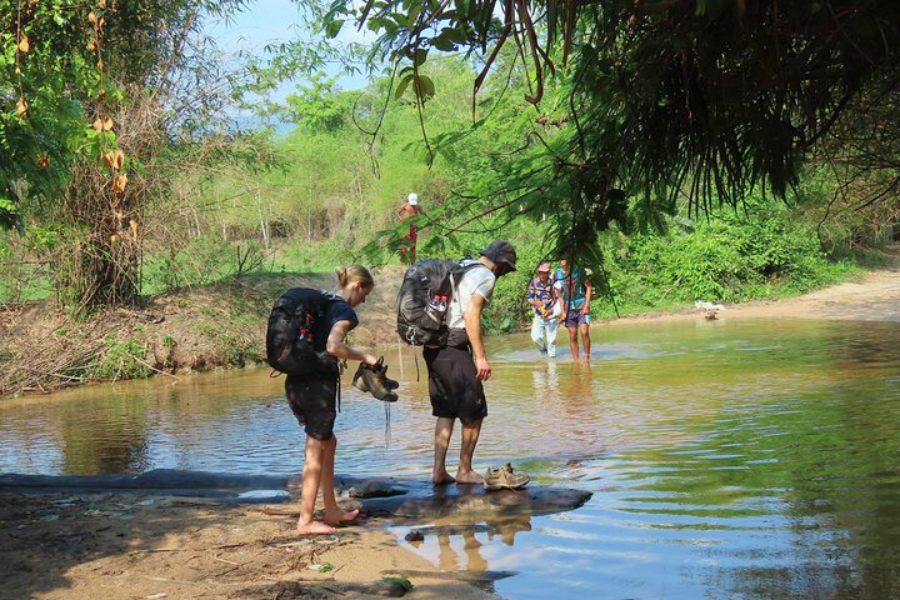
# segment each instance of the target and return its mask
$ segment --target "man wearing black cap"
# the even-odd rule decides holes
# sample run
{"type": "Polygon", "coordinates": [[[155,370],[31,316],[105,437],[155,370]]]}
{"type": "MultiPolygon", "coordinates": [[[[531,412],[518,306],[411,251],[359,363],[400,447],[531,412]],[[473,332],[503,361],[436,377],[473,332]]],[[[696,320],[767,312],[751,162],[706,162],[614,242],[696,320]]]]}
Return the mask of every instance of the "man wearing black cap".
{"type": "Polygon", "coordinates": [[[446,347],[426,347],[423,352],[429,375],[429,389],[433,413],[437,420],[435,431],[435,450],[433,476],[433,483],[481,484],[484,480],[472,467],[472,459],[479,436],[483,418],[487,415],[487,406],[482,382],[490,378],[492,372],[483,344],[480,318],[482,310],[490,301],[496,278],[516,270],[516,251],[506,240],[495,240],[482,252],[479,261],[463,261],[468,268],[460,279],[449,308],[448,319],[451,334],[446,347]],[[445,463],[447,451],[456,418],[462,422],[462,442],[459,463],[455,479],[447,472],[445,463]]]}

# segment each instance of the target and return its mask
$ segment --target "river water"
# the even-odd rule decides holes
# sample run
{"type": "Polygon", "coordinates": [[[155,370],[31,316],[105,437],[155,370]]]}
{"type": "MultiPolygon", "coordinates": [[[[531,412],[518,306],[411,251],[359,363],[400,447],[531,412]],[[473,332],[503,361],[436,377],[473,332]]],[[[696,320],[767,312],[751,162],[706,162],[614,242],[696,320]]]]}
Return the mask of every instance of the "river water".
{"type": "MultiPolygon", "coordinates": [[[[487,385],[489,410],[476,456],[476,469],[511,461],[536,483],[589,489],[594,496],[583,508],[553,516],[525,518],[434,536],[411,548],[450,570],[517,572],[492,586],[507,598],[842,598],[879,599],[900,597],[900,326],[891,323],[725,320],[593,329],[594,347],[591,364],[573,363],[566,353],[551,362],[532,349],[526,335],[489,340],[495,376],[487,385]]],[[[258,370],[88,387],[43,397],[0,401],[0,472],[43,474],[137,473],[155,467],[246,473],[300,473],[303,437],[282,396],[283,381],[258,370]]],[[[429,476],[433,425],[424,374],[418,383],[411,349],[392,347],[386,352],[393,376],[402,376],[401,401],[392,407],[392,443],[386,447],[384,406],[361,395],[344,382],[342,411],[338,418],[337,472],[355,475],[429,476]]],[[[454,466],[459,442],[457,433],[450,454],[454,466]]]]}

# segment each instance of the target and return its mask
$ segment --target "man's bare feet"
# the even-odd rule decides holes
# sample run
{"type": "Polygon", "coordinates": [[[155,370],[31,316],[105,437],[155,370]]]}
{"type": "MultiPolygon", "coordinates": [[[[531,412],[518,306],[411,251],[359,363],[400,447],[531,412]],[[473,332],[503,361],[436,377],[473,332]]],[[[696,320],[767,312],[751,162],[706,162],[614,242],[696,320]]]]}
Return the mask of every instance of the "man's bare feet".
{"type": "Polygon", "coordinates": [[[298,522],[295,530],[298,535],[325,535],[337,533],[337,530],[324,522],[314,520],[307,523],[298,522]]]}
{"type": "Polygon", "coordinates": [[[339,509],[333,512],[325,511],[324,514],[324,522],[330,525],[336,525],[342,522],[355,520],[360,515],[360,510],[356,509],[346,512],[339,509]]]}
{"type": "Polygon", "coordinates": [[[445,485],[455,483],[456,479],[451,476],[445,470],[441,473],[434,474],[432,480],[434,485],[445,485]]]}
{"type": "Polygon", "coordinates": [[[464,473],[460,472],[457,473],[456,480],[456,484],[473,485],[478,485],[484,483],[484,479],[477,472],[473,471],[469,471],[464,473]]]}

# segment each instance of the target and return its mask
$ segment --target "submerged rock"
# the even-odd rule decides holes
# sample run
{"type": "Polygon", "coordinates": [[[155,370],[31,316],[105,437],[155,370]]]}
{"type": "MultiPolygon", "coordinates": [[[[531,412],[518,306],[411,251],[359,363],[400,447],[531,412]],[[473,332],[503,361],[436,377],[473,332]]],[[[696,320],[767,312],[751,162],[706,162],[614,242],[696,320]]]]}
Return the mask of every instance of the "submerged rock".
{"type": "MultiPolygon", "coordinates": [[[[430,481],[392,478],[359,478],[338,476],[335,483],[338,491],[357,499],[369,514],[428,520],[449,515],[468,517],[531,515],[548,514],[575,509],[583,505],[591,496],[590,492],[566,488],[532,486],[518,491],[505,490],[486,492],[483,486],[461,485],[434,486],[430,481]]],[[[10,474],[0,475],[0,493],[27,494],[132,493],[153,496],[186,496],[211,499],[221,502],[247,502],[264,500],[255,491],[266,490],[265,502],[297,500],[299,496],[298,478],[282,476],[252,476],[160,469],[134,476],[106,475],[85,477],[71,476],[39,476],[10,474]],[[289,493],[276,494],[281,489],[289,493]]]]}

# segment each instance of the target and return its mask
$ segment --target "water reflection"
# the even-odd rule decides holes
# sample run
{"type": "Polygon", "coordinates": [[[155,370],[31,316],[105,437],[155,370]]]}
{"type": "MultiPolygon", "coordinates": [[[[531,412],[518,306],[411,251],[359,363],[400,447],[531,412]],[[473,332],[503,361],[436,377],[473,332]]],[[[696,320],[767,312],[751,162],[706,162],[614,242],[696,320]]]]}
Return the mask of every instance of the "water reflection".
{"type": "MultiPolygon", "coordinates": [[[[541,358],[524,335],[490,340],[495,376],[487,385],[489,410],[475,462],[479,470],[511,461],[539,484],[574,486],[594,492],[592,500],[578,511],[517,521],[481,522],[459,529],[437,522],[416,549],[444,568],[482,574],[502,596],[515,598],[578,597],[641,598],[900,598],[900,411],[900,328],[892,324],[868,324],[730,320],[615,329],[597,328],[591,363],[541,358]],[[520,574],[497,580],[497,572],[520,574]]],[[[302,436],[282,396],[282,381],[260,371],[84,388],[49,397],[0,401],[0,471],[39,473],[129,472],[162,467],[253,473],[298,473],[302,467],[302,436]]],[[[358,475],[387,474],[428,477],[433,425],[425,380],[416,381],[411,350],[402,350],[403,399],[392,407],[393,444],[385,447],[383,407],[345,385],[343,411],[336,422],[342,446],[336,470],[358,475]]]]}

